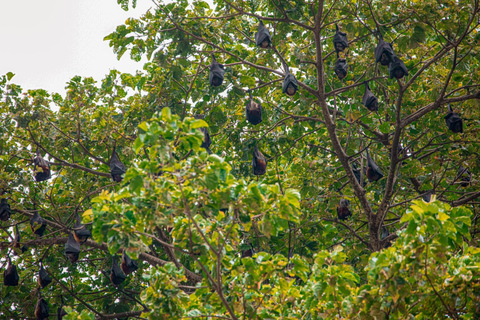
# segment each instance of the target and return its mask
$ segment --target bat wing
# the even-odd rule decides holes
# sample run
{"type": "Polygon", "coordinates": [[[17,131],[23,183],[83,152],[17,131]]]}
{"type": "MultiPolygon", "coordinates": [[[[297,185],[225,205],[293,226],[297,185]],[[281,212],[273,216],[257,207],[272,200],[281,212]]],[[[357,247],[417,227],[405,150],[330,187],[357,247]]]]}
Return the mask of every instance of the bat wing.
{"type": "Polygon", "coordinates": [[[296,79],[293,74],[292,74],[288,72],[285,77],[283,84],[283,93],[287,93],[287,90],[290,84],[291,85],[296,89],[294,90],[298,90],[298,84],[296,79]]]}

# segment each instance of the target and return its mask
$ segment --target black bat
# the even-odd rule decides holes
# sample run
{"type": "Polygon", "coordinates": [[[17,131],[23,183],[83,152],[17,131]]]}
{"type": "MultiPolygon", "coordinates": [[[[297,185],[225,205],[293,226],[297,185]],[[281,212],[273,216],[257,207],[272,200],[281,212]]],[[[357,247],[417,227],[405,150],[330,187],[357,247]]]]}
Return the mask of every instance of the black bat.
{"type": "MultiPolygon", "coordinates": [[[[381,236],[381,240],[385,239],[390,234],[388,230],[385,226],[382,226],[381,236]]],[[[391,242],[389,241],[385,244],[384,248],[387,248],[391,246],[391,242]]]]}
{"type": "Polygon", "coordinates": [[[253,174],[256,175],[263,175],[266,173],[267,161],[263,154],[259,151],[257,146],[255,146],[252,162],[253,174]]]}
{"type": "Polygon", "coordinates": [[[348,45],[347,34],[343,32],[339,31],[338,25],[336,24],[335,23],[336,28],[336,32],[333,38],[333,43],[336,51],[338,52],[342,52],[348,45]]]}
{"type": "Polygon", "coordinates": [[[17,286],[19,281],[19,276],[17,270],[16,265],[13,264],[9,256],[8,258],[8,263],[7,267],[4,271],[3,274],[4,277],[3,282],[5,286],[17,286]]]}
{"type": "Polygon", "coordinates": [[[450,104],[448,106],[448,113],[444,118],[448,127],[452,132],[457,133],[463,133],[463,122],[461,117],[457,113],[453,112],[453,110],[450,104]]]}
{"type": "MultiPolygon", "coordinates": [[[[252,244],[253,243],[248,243],[248,249],[244,250],[242,250],[241,257],[242,258],[248,257],[252,257],[255,252],[254,248],[252,244]]],[[[244,246],[245,246],[245,244],[241,245],[244,246]]]]}
{"type": "Polygon", "coordinates": [[[112,259],[112,266],[110,275],[110,279],[113,285],[117,286],[126,280],[126,276],[118,264],[116,260],[115,255],[112,259]]]}
{"type": "Polygon", "coordinates": [[[46,286],[52,282],[52,280],[45,269],[44,268],[43,264],[41,264],[41,267],[39,271],[38,278],[38,282],[41,287],[41,288],[45,288],[46,286]]]}
{"type": "Polygon", "coordinates": [[[46,228],[46,222],[39,214],[37,210],[36,209],[33,216],[30,220],[30,223],[32,231],[39,236],[42,237],[46,228]]]}
{"type": "Polygon", "coordinates": [[[373,94],[369,86],[367,81],[365,84],[365,90],[364,95],[362,101],[365,107],[369,110],[373,112],[378,111],[379,107],[378,105],[378,101],[377,97],[373,94]]]}
{"type": "Polygon", "coordinates": [[[57,308],[57,320],[62,320],[65,315],[67,315],[67,314],[63,307],[64,305],[63,295],[62,297],[61,295],[61,306],[57,308]]]}
{"type": "Polygon", "coordinates": [[[41,320],[48,319],[49,315],[49,311],[48,304],[41,296],[40,292],[39,291],[39,295],[35,309],[35,315],[37,320],[41,320]]]}
{"type": "Polygon", "coordinates": [[[225,73],[224,66],[216,61],[215,57],[212,53],[212,63],[210,67],[209,80],[210,85],[214,87],[220,86],[223,82],[225,73]]]}
{"type": "Polygon", "coordinates": [[[47,180],[51,178],[51,173],[50,166],[42,157],[38,152],[37,154],[33,161],[34,162],[35,174],[35,179],[38,183],[39,182],[47,180]]]}
{"type": "Polygon", "coordinates": [[[391,79],[393,78],[400,79],[407,75],[408,75],[408,71],[403,61],[396,56],[394,56],[392,62],[390,63],[388,68],[390,77],[391,79]]]}
{"type": "MultiPolygon", "coordinates": [[[[352,165],[352,170],[356,179],[360,185],[361,177],[361,171],[354,165],[352,165]]],[[[366,183],[365,179],[366,173],[366,171],[364,167],[363,182],[363,187],[365,187],[366,183]]]]}
{"type": "Polygon", "coordinates": [[[122,255],[121,269],[122,269],[125,274],[126,275],[127,275],[137,270],[138,269],[138,265],[137,261],[131,259],[124,251],[122,255]]]}
{"type": "Polygon", "coordinates": [[[264,25],[262,21],[260,20],[259,24],[258,29],[255,35],[255,42],[258,47],[263,48],[270,48],[271,46],[271,38],[270,34],[268,30],[264,25]]]}
{"type": "Polygon", "coordinates": [[[468,187],[471,181],[472,174],[469,170],[461,165],[460,166],[458,170],[456,180],[460,180],[461,182],[460,186],[461,185],[463,187],[468,187]]]}
{"type": "Polygon", "coordinates": [[[352,214],[349,209],[349,207],[350,201],[346,199],[342,198],[342,200],[341,198],[337,207],[337,213],[338,219],[343,220],[347,220],[348,217],[352,216],[352,214]]]}
{"type": "Polygon", "coordinates": [[[384,176],[377,164],[376,164],[370,156],[368,149],[366,150],[367,158],[367,164],[368,166],[366,174],[368,179],[370,182],[374,182],[380,180],[384,176]]]}
{"type": "Polygon", "coordinates": [[[426,202],[427,202],[427,203],[431,201],[432,196],[433,192],[432,190],[428,190],[427,192],[422,195],[422,199],[426,202]]]}
{"type": "Polygon", "coordinates": [[[337,60],[335,64],[335,70],[334,68],[335,73],[340,80],[342,80],[346,77],[347,73],[348,67],[346,59],[342,58],[339,57],[337,52],[337,60]]]}
{"type": "Polygon", "coordinates": [[[293,74],[290,73],[287,65],[286,70],[286,75],[284,79],[282,91],[288,95],[291,96],[295,95],[295,94],[298,89],[298,84],[296,79],[293,74]]]}
{"type": "Polygon", "coordinates": [[[210,147],[212,143],[212,141],[207,128],[205,127],[200,128],[200,129],[204,135],[204,138],[202,142],[201,147],[205,148],[210,155],[212,153],[210,149],[210,147]]]}
{"type": "Polygon", "coordinates": [[[262,122],[262,108],[261,104],[254,101],[250,91],[249,90],[250,99],[248,103],[246,105],[246,117],[249,122],[253,125],[256,125],[262,122]]]}
{"type": "Polygon", "coordinates": [[[78,260],[81,249],[80,250],[80,245],[75,239],[71,232],[69,233],[67,242],[65,244],[65,250],[64,252],[66,256],[72,264],[76,262],[78,260]]]}
{"type": "Polygon", "coordinates": [[[91,237],[91,232],[81,223],[81,219],[77,211],[76,216],[76,222],[73,227],[74,234],[73,234],[76,241],[80,244],[82,244],[86,242],[89,237],[91,237]]]}
{"type": "Polygon", "coordinates": [[[110,168],[110,171],[113,181],[117,182],[121,182],[123,179],[122,175],[125,174],[126,170],[125,166],[120,160],[117,153],[116,154],[115,147],[114,146],[112,153],[111,159],[109,164],[110,168]]]}
{"type": "Polygon", "coordinates": [[[379,41],[376,48],[375,49],[375,58],[376,62],[380,62],[382,66],[383,65],[386,66],[390,64],[395,56],[393,49],[392,43],[388,43],[383,40],[383,37],[380,33],[379,41]]]}
{"type": "MultiPolygon", "coordinates": [[[[18,229],[18,225],[19,224],[15,225],[14,243],[13,246],[16,248],[20,248],[21,237],[20,233],[18,229]]],[[[23,253],[28,250],[28,247],[24,244],[21,248],[21,252],[23,253]]]]}
{"type": "Polygon", "coordinates": [[[11,214],[11,209],[6,198],[2,198],[0,202],[0,220],[2,221],[6,221],[10,218],[11,214]]]}

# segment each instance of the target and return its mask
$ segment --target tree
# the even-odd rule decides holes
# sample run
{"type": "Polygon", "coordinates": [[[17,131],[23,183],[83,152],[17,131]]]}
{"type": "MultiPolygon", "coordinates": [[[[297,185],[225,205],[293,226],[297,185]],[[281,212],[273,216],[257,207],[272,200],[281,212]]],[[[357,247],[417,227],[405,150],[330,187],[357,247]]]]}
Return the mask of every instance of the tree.
{"type": "MultiPolygon", "coordinates": [[[[5,74],[0,81],[1,135],[0,187],[13,212],[1,223],[1,267],[16,264],[20,279],[18,286],[1,286],[1,302],[4,318],[33,318],[38,290],[50,306],[50,315],[64,302],[67,319],[116,319],[134,318],[167,319],[477,319],[480,312],[480,251],[477,247],[478,233],[479,121],[479,2],[425,1],[268,1],[234,2],[218,0],[213,5],[203,1],[156,3],[141,19],[130,19],[106,38],[120,59],[127,51],[135,61],[145,55],[150,61],[134,75],[112,71],[98,84],[91,78],[74,77],[68,84],[66,97],[40,90],[24,91],[12,81],[13,73],[5,74]],[[64,256],[64,245],[80,225],[75,225],[77,212],[93,236],[82,244],[79,261],[72,263],[64,256]],[[110,282],[113,267],[125,254],[138,262],[139,269],[115,285],[110,282]],[[212,87],[207,80],[213,54],[225,71],[223,85],[212,87]],[[262,105],[262,123],[253,125],[245,120],[245,105],[253,101],[262,105]],[[257,148],[267,159],[267,174],[254,177],[251,165],[253,153],[257,148]],[[109,166],[115,152],[127,169],[122,182],[112,181],[109,166]],[[450,131],[445,122],[449,105],[463,120],[463,133],[450,131]],[[32,164],[35,154],[47,160],[53,177],[37,183],[33,174],[47,171],[32,164]],[[271,35],[271,47],[261,49],[254,44],[260,20],[271,35]],[[34,235],[28,222],[37,210],[47,225],[43,237],[34,235]],[[290,97],[281,87],[288,71],[297,79],[298,91],[290,97]],[[387,67],[375,62],[375,49],[381,39],[394,45],[384,44],[387,67]],[[334,47],[335,23],[348,37],[348,48],[334,47]],[[42,265],[53,282],[40,290],[34,282],[42,265]],[[373,105],[362,101],[367,84],[378,102],[378,112],[373,105]],[[346,220],[336,218],[339,202],[352,213],[346,220]],[[399,58],[405,65],[409,75],[395,74],[399,58]],[[340,81],[334,69],[346,65],[349,71],[340,81]],[[373,160],[384,177],[372,180],[373,160]]],[[[127,0],[118,1],[125,10],[131,5],[127,0]]]]}

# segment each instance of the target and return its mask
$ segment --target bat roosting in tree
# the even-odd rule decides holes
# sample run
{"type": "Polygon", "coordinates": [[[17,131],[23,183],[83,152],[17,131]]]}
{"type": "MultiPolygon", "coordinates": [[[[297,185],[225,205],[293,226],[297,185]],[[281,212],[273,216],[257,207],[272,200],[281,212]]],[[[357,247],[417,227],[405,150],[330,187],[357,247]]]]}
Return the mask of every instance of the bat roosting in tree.
{"type": "Polygon", "coordinates": [[[249,122],[253,125],[256,125],[262,122],[262,108],[260,103],[256,103],[253,99],[251,92],[249,91],[250,100],[249,101],[246,105],[246,117],[249,122]]]}
{"type": "Polygon", "coordinates": [[[216,86],[220,86],[223,82],[225,73],[224,66],[216,61],[215,57],[212,53],[212,63],[210,67],[209,80],[210,85],[216,87],[216,86]]]}
{"type": "Polygon", "coordinates": [[[113,256],[112,261],[112,266],[110,275],[110,279],[113,285],[117,286],[123,282],[126,278],[126,276],[118,264],[116,260],[115,256],[113,256]]]}
{"type": "Polygon", "coordinates": [[[200,129],[204,135],[204,138],[202,142],[201,147],[205,148],[210,155],[212,153],[210,149],[211,143],[212,145],[212,141],[211,139],[207,128],[205,127],[200,128],[200,129]]]}
{"type": "MultiPolygon", "coordinates": [[[[15,227],[14,244],[12,245],[16,248],[20,248],[21,237],[20,233],[18,229],[18,224],[16,224],[15,227]]],[[[21,248],[22,253],[25,253],[23,252],[27,251],[27,246],[25,245],[24,244],[21,248]]]]}
{"type": "Polygon", "coordinates": [[[384,176],[377,164],[376,164],[370,156],[368,149],[366,150],[367,158],[367,164],[368,166],[366,174],[368,179],[370,182],[374,182],[379,180],[384,176]]]}
{"type": "Polygon", "coordinates": [[[46,222],[39,214],[37,210],[36,211],[35,209],[34,214],[30,220],[30,222],[31,228],[33,232],[41,237],[43,235],[46,228],[46,222]]]}
{"type": "Polygon", "coordinates": [[[38,183],[39,182],[47,180],[51,178],[51,173],[49,164],[45,161],[41,155],[37,152],[37,154],[33,161],[34,162],[35,174],[35,179],[38,183]]]}
{"type": "Polygon", "coordinates": [[[470,183],[472,175],[470,171],[466,168],[461,165],[460,166],[458,170],[456,180],[462,181],[460,185],[463,187],[468,187],[468,186],[470,183]]]}
{"type": "Polygon", "coordinates": [[[368,84],[368,82],[366,82],[365,85],[365,90],[364,95],[362,101],[365,107],[369,110],[373,112],[378,111],[378,100],[376,96],[372,93],[368,84]]]}
{"type": "Polygon", "coordinates": [[[352,214],[349,209],[349,207],[350,201],[346,199],[342,198],[342,200],[341,198],[337,207],[337,213],[338,219],[342,220],[346,220],[348,217],[352,216],[352,214]]]}
{"type": "Polygon", "coordinates": [[[339,31],[338,25],[336,24],[335,23],[336,28],[336,32],[333,38],[333,43],[336,51],[338,52],[342,52],[348,45],[347,34],[343,32],[339,31]]]}
{"type": "MultiPolygon", "coordinates": [[[[248,245],[248,249],[244,250],[242,250],[241,257],[242,258],[248,257],[252,257],[255,252],[253,245],[249,241],[248,245]]],[[[244,246],[245,246],[245,244],[241,245],[244,246]]]]}
{"type": "Polygon", "coordinates": [[[431,201],[432,196],[433,192],[432,190],[428,190],[425,194],[422,195],[422,199],[426,202],[427,202],[427,203],[431,201]]]}
{"type": "Polygon", "coordinates": [[[9,256],[8,257],[8,264],[6,270],[4,270],[3,277],[4,275],[4,280],[3,282],[5,286],[16,286],[18,285],[19,277],[17,270],[16,265],[13,264],[9,256]]]}
{"type": "Polygon", "coordinates": [[[403,61],[396,56],[394,56],[393,59],[388,68],[389,70],[389,74],[391,79],[395,77],[396,79],[400,79],[407,75],[408,75],[408,71],[403,61]]]}
{"type": "Polygon", "coordinates": [[[335,73],[340,80],[342,80],[346,77],[347,73],[348,67],[346,59],[342,58],[339,57],[337,52],[337,60],[335,64],[335,70],[334,68],[335,73]]]}
{"type": "Polygon", "coordinates": [[[116,154],[115,147],[114,146],[112,153],[111,159],[109,164],[110,168],[110,170],[113,181],[117,182],[121,182],[123,179],[122,175],[125,174],[126,170],[125,166],[120,160],[117,153],[116,154]]]}
{"type": "Polygon", "coordinates": [[[41,263],[41,267],[39,271],[38,278],[38,282],[41,287],[41,288],[45,288],[46,286],[52,282],[52,280],[45,269],[44,268],[43,263],[41,263]]]}
{"type": "Polygon", "coordinates": [[[270,34],[268,30],[264,25],[262,21],[260,20],[259,24],[258,29],[255,35],[255,42],[258,47],[263,48],[270,48],[271,46],[271,38],[270,34]]]}
{"type": "Polygon", "coordinates": [[[11,214],[11,209],[9,204],[8,203],[6,198],[2,198],[0,202],[0,220],[5,221],[6,221],[10,218],[11,214]]]}
{"type": "Polygon", "coordinates": [[[125,274],[126,275],[127,275],[137,270],[138,268],[138,263],[134,260],[131,259],[124,251],[122,255],[121,269],[122,269],[125,274]]]}
{"type": "Polygon", "coordinates": [[[383,65],[386,66],[390,64],[395,56],[392,45],[391,43],[388,43],[383,40],[383,37],[380,33],[379,41],[376,48],[375,49],[375,58],[376,62],[380,62],[382,66],[383,65]]]}
{"type": "Polygon", "coordinates": [[[91,236],[91,232],[81,223],[81,219],[77,211],[76,216],[76,222],[73,227],[75,240],[79,243],[82,244],[87,241],[87,239],[91,236]]]}
{"type": "Polygon", "coordinates": [[[254,175],[263,175],[266,173],[267,161],[263,154],[259,151],[257,146],[255,146],[252,162],[253,171],[254,175]]]}
{"type": "Polygon", "coordinates": [[[285,65],[286,73],[283,84],[282,91],[288,95],[291,96],[295,95],[296,91],[298,90],[298,86],[297,81],[293,74],[290,73],[289,70],[288,66],[285,65]]]}
{"type": "Polygon", "coordinates": [[[65,250],[64,252],[67,257],[72,264],[76,262],[78,260],[80,251],[81,251],[80,246],[80,245],[75,239],[71,232],[69,233],[67,242],[65,244],[65,250]]]}
{"type": "Polygon", "coordinates": [[[49,311],[48,304],[41,296],[40,290],[39,292],[38,290],[38,298],[37,303],[35,309],[35,315],[37,320],[43,320],[48,318],[49,316],[49,311]]]}
{"type": "MultiPolygon", "coordinates": [[[[385,226],[382,226],[381,239],[382,240],[386,238],[390,234],[388,230],[385,226]]],[[[391,241],[389,241],[385,244],[384,248],[387,248],[391,246],[391,241]]]]}
{"type": "MultiPolygon", "coordinates": [[[[354,165],[356,164],[352,164],[352,170],[356,179],[360,185],[361,179],[361,171],[354,165]]],[[[366,171],[364,167],[363,182],[363,187],[365,187],[366,183],[365,179],[366,173],[366,171]]]]}
{"type": "Polygon", "coordinates": [[[463,133],[463,122],[461,117],[457,113],[453,112],[453,110],[450,104],[448,104],[448,113],[444,118],[448,127],[452,132],[457,133],[463,133]]]}

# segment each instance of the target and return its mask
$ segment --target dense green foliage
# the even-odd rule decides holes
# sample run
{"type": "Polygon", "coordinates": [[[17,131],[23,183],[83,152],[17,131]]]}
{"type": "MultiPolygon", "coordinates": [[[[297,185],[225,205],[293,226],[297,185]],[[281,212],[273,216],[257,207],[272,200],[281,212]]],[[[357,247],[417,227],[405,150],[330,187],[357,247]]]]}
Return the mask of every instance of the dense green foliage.
{"type": "MultiPolygon", "coordinates": [[[[480,9],[478,1],[343,1],[313,2],[276,0],[237,2],[217,0],[212,3],[201,1],[153,2],[153,7],[139,19],[130,19],[105,38],[119,57],[128,54],[133,60],[149,59],[142,70],[133,75],[112,71],[100,83],[90,78],[74,77],[67,85],[66,96],[39,90],[24,91],[9,72],[0,78],[0,191],[13,210],[10,218],[0,222],[0,268],[6,270],[9,259],[17,266],[20,279],[17,287],[0,284],[0,316],[5,319],[33,319],[39,291],[48,303],[52,319],[63,298],[68,319],[479,319],[480,309],[479,189],[480,157],[480,9]],[[393,44],[393,51],[405,63],[409,74],[401,79],[390,79],[388,67],[375,63],[374,51],[380,36],[393,44]],[[77,212],[93,236],[82,245],[79,261],[71,263],[63,253],[69,232],[73,232],[77,212]],[[113,255],[119,262],[124,252],[138,261],[139,268],[117,287],[109,281],[113,255]],[[348,62],[348,75],[340,81],[334,71],[336,56],[333,44],[336,23],[347,35],[350,46],[338,54],[348,62]],[[366,148],[385,176],[371,183],[362,172],[358,181],[352,168],[367,168],[366,148]],[[211,88],[208,79],[212,53],[226,69],[223,85],[211,88]],[[48,180],[36,183],[33,159],[37,152],[49,162],[53,176],[48,180]],[[254,126],[245,119],[245,108],[250,95],[263,106],[262,122],[254,126]],[[449,131],[444,120],[449,104],[463,118],[463,134],[449,131]],[[112,181],[109,165],[114,148],[127,169],[122,182],[112,181]],[[271,34],[272,48],[263,49],[254,45],[259,18],[271,34]],[[266,175],[252,175],[252,155],[256,146],[267,158],[266,175]],[[366,81],[379,101],[379,110],[373,113],[361,105],[366,81]],[[291,97],[281,92],[287,66],[298,82],[298,92],[291,97]],[[42,237],[33,234],[29,221],[36,209],[48,223],[42,237]],[[349,200],[352,217],[339,221],[336,210],[341,199],[349,200]],[[40,291],[36,281],[42,264],[53,281],[40,291]],[[473,175],[467,184],[457,173],[461,165],[473,175]],[[211,153],[202,146],[207,127],[212,140],[211,153]],[[20,244],[15,242],[16,226],[21,236],[20,244]],[[432,192],[432,202],[423,201],[432,192]]],[[[124,10],[133,5],[127,0],[117,0],[124,10]]]]}

